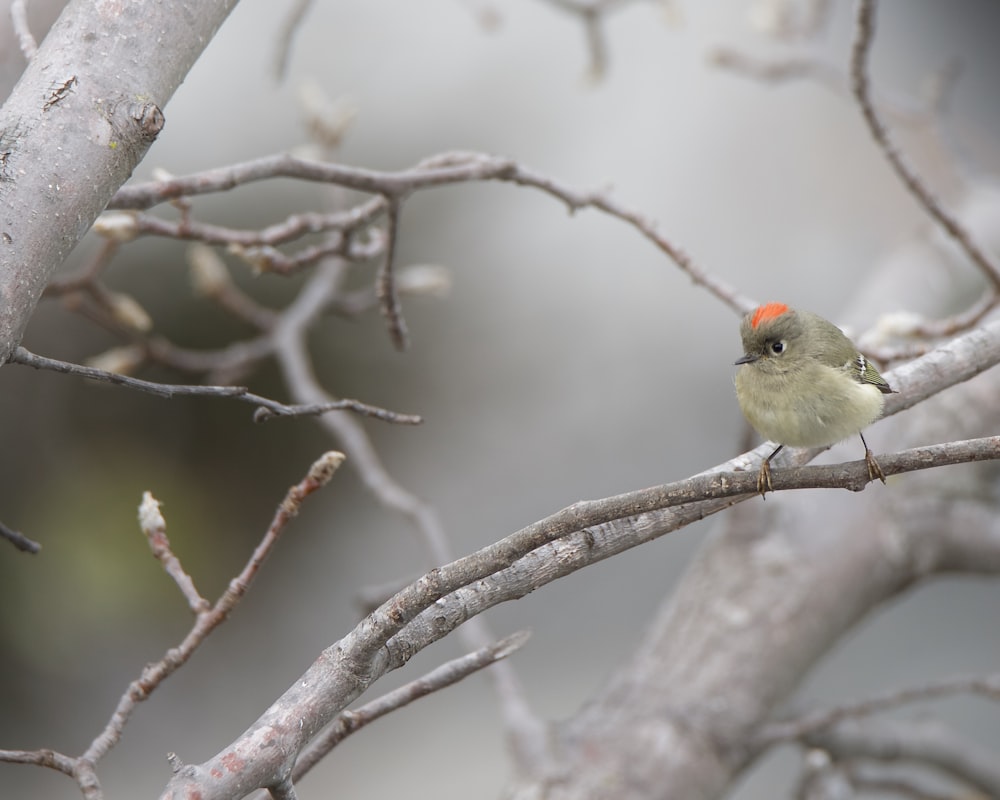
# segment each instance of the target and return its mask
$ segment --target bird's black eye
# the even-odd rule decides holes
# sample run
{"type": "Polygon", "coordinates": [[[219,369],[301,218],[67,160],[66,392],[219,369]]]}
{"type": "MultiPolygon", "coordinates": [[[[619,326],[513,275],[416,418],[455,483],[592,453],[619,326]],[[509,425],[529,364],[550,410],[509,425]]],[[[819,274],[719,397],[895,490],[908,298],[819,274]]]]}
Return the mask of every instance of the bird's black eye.
{"type": "Polygon", "coordinates": [[[784,340],[778,340],[770,344],[770,349],[773,354],[780,355],[784,351],[786,346],[784,340]]]}

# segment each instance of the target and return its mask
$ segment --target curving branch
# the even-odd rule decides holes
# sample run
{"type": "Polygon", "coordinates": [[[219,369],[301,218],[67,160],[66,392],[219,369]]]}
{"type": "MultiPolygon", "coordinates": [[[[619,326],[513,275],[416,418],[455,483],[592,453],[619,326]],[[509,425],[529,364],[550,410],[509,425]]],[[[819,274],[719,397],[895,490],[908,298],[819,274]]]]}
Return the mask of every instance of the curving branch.
{"type": "Polygon", "coordinates": [[[262,422],[277,417],[316,416],[335,411],[345,410],[391,423],[411,425],[421,424],[422,420],[419,416],[394,412],[351,399],[331,399],[320,403],[286,404],[252,393],[246,387],[173,384],[167,384],[139,379],[95,367],[76,364],[37,355],[19,346],[9,361],[34,368],[81,376],[90,379],[117,385],[166,398],[190,396],[234,399],[258,406],[253,421],[262,422]]]}
{"type": "MultiPolygon", "coordinates": [[[[741,314],[757,305],[754,300],[739,293],[733,286],[701,268],[681,249],[660,232],[657,223],[636,210],[612,198],[607,192],[579,190],[528,168],[511,159],[474,152],[452,152],[429,158],[411,168],[395,172],[384,172],[299,158],[284,153],[177,177],[127,186],[119,190],[109,204],[109,208],[121,210],[143,210],[177,198],[227,191],[250,183],[281,177],[324,183],[376,195],[349,210],[322,216],[324,229],[341,231],[347,234],[366,228],[387,215],[391,205],[420,190],[468,182],[497,181],[535,189],[560,200],[571,213],[590,208],[619,219],[632,227],[661,251],[697,285],[702,286],[731,309],[741,314]]],[[[299,229],[301,223],[285,222],[299,229]]]]}
{"type": "Polygon", "coordinates": [[[957,677],[933,682],[919,686],[893,690],[862,700],[847,703],[827,709],[813,711],[791,719],[765,724],[757,734],[755,746],[766,747],[780,742],[805,738],[847,719],[862,717],[894,709],[907,704],[939,698],[955,694],[978,694],[994,700],[1000,700],[1000,674],[978,677],[957,677]]]}
{"type": "Polygon", "coordinates": [[[16,34],[21,51],[27,61],[34,58],[37,48],[37,43],[29,28],[27,16],[26,0],[12,0],[9,11],[13,28],[16,34]]]}
{"type": "Polygon", "coordinates": [[[872,137],[888,162],[911,194],[979,269],[992,287],[994,297],[1000,290],[1000,267],[989,258],[955,217],[943,207],[895,144],[887,126],[878,113],[872,101],[868,68],[868,63],[875,31],[875,0],[858,0],[855,33],[850,66],[852,89],[872,137]]]}
{"type": "Polygon", "coordinates": [[[297,759],[290,777],[292,782],[299,781],[343,740],[372,722],[416,700],[455,684],[467,677],[512,655],[525,645],[530,637],[528,631],[520,631],[465,655],[445,663],[416,679],[355,709],[342,712],[332,725],[312,742],[297,759]]]}
{"type": "MultiPolygon", "coordinates": [[[[756,495],[756,474],[718,472],[663,486],[589,502],[579,502],[470,555],[427,573],[375,610],[349,634],[326,649],[314,664],[240,737],[210,761],[180,768],[162,796],[162,800],[230,798],[249,786],[267,788],[286,775],[310,741],[368,687],[387,672],[403,665],[413,654],[447,635],[461,624],[497,604],[519,598],[538,587],[635,546],[649,541],[732,505],[725,500],[756,495]],[[652,527],[632,524],[639,516],[677,509],[652,527]],[[223,764],[239,764],[239,769],[223,770],[223,764]],[[532,564],[519,563],[530,556],[532,564]]],[[[974,442],[943,445],[933,449],[935,456],[1000,459],[1000,436],[974,442]]],[[[794,469],[789,485],[817,488],[833,485],[845,464],[794,469]]],[[[878,458],[881,464],[892,463],[896,472],[930,467],[926,448],[878,458]]],[[[853,471],[868,480],[866,466],[860,460],[853,471]]]]}
{"type": "MultiPolygon", "coordinates": [[[[890,763],[909,762],[935,771],[981,792],[983,797],[1000,797],[1000,768],[997,764],[996,753],[979,742],[963,736],[939,721],[925,720],[862,719],[846,719],[826,729],[809,734],[803,740],[807,746],[821,749],[837,760],[846,762],[861,761],[867,763],[878,761],[890,763]]],[[[875,779],[867,775],[864,782],[869,784],[875,779]]]]}

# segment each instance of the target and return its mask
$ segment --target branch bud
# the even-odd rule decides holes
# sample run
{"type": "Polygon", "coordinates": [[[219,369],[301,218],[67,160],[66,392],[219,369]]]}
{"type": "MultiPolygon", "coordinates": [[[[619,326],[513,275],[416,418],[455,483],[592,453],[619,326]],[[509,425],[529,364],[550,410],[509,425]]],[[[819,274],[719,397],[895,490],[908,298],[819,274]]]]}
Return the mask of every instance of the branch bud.
{"type": "Polygon", "coordinates": [[[131,296],[123,293],[109,292],[106,297],[109,309],[114,320],[132,330],[142,333],[148,332],[153,326],[152,319],[146,310],[131,296]]]}
{"type": "Polygon", "coordinates": [[[230,275],[223,261],[215,249],[204,244],[196,243],[188,247],[187,255],[192,283],[196,294],[210,298],[216,296],[225,290],[231,283],[230,275]]]}

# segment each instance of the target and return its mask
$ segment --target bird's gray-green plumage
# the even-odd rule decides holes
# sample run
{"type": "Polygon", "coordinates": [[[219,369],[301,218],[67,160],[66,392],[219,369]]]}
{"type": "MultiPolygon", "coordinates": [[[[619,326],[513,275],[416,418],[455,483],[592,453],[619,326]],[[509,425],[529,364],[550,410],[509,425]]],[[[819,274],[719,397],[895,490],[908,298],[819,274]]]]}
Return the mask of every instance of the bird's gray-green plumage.
{"type": "Polygon", "coordinates": [[[821,317],[806,311],[797,311],[778,304],[768,304],[747,315],[742,321],[740,330],[744,351],[735,379],[738,399],[747,419],[765,437],[783,445],[802,446],[826,446],[858,433],[880,415],[883,405],[883,395],[894,391],[842,331],[821,317]]]}
{"type": "Polygon", "coordinates": [[[756,488],[762,496],[773,488],[769,463],[784,445],[808,447],[830,445],[856,433],[862,437],[870,481],[879,478],[884,484],[885,476],[865,441],[862,430],[881,415],[884,394],[894,392],[877,370],[839,329],[818,315],[790,309],[783,304],[769,303],[744,316],[740,330],[745,354],[735,362],[740,366],[735,378],[737,397],[747,419],[763,436],[779,444],[761,464],[756,488]]]}

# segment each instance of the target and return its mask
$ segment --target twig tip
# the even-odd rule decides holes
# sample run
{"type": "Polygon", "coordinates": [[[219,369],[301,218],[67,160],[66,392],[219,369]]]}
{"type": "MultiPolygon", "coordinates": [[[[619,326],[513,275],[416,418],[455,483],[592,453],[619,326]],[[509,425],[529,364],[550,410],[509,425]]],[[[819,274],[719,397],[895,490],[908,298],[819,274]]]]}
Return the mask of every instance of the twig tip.
{"type": "Polygon", "coordinates": [[[308,476],[309,480],[321,486],[325,485],[331,478],[344,461],[346,457],[342,452],[336,451],[328,451],[315,461],[309,471],[308,476]]]}
{"type": "Polygon", "coordinates": [[[165,529],[165,520],[160,510],[160,502],[154,498],[150,491],[145,491],[139,507],[139,522],[142,530],[147,536],[156,531],[161,531],[165,529]]]}

